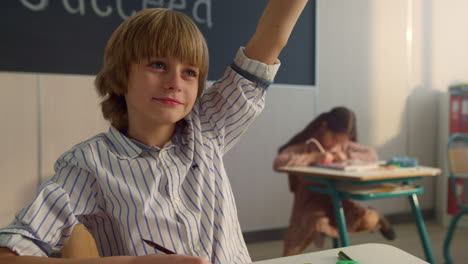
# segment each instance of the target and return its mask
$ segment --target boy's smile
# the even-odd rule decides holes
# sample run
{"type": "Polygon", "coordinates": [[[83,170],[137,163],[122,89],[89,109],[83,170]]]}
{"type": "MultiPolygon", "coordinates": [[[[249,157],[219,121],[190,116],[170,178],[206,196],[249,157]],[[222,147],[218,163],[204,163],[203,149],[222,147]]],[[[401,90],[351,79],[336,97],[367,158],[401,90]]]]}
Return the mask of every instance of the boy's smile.
{"type": "Polygon", "coordinates": [[[163,104],[171,105],[174,106],[182,104],[182,103],[175,99],[169,98],[154,98],[152,99],[163,104]]]}
{"type": "Polygon", "coordinates": [[[198,89],[198,68],[189,64],[183,62],[176,58],[155,58],[150,60],[131,64],[128,79],[128,84],[127,91],[125,95],[127,105],[129,125],[129,132],[134,131],[147,131],[154,134],[154,131],[163,129],[168,133],[172,133],[175,123],[185,117],[191,110],[197,97],[198,89]]]}

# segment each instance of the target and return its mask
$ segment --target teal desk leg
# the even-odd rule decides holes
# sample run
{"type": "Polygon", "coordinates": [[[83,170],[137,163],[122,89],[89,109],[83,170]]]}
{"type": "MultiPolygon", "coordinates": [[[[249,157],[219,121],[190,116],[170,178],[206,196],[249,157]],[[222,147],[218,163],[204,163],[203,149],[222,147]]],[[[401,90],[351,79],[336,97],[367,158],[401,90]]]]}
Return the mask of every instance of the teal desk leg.
{"type": "Polygon", "coordinates": [[[444,241],[443,248],[443,253],[446,264],[452,264],[453,262],[452,258],[450,256],[450,245],[453,235],[454,231],[459,220],[463,214],[461,211],[455,215],[452,220],[448,229],[446,237],[444,241]]]}
{"type": "Polygon", "coordinates": [[[334,238],[332,239],[333,247],[334,248],[339,248],[340,247],[339,244],[338,238],[334,238]]]}
{"type": "Polygon", "coordinates": [[[431,246],[428,235],[421,212],[419,205],[418,199],[416,194],[413,194],[409,196],[408,197],[412,207],[413,212],[416,218],[416,221],[421,241],[422,242],[426,257],[427,261],[432,264],[435,264],[435,262],[431,246]]]}
{"type": "Polygon", "coordinates": [[[341,199],[333,183],[327,182],[327,183],[333,203],[334,211],[341,242],[340,246],[343,247],[349,246],[349,243],[346,222],[344,212],[341,199]]]}

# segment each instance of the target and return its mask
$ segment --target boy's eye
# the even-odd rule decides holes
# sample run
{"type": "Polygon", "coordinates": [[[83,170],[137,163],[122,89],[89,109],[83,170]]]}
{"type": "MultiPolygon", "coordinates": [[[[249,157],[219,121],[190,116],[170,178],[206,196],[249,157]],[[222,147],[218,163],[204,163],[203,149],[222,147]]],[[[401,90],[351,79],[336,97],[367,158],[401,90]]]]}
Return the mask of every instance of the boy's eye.
{"type": "Polygon", "coordinates": [[[166,66],[165,65],[164,63],[160,61],[158,61],[150,63],[150,67],[157,69],[162,69],[166,66]]]}
{"type": "Polygon", "coordinates": [[[186,70],[185,69],[185,74],[190,77],[196,77],[197,75],[197,71],[190,69],[186,70]]]}

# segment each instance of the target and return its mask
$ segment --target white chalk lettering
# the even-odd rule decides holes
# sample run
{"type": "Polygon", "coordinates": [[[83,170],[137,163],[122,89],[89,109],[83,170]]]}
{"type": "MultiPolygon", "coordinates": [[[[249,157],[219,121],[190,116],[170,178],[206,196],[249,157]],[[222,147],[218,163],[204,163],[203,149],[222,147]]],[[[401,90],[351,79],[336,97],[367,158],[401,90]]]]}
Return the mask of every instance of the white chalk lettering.
{"type": "Polygon", "coordinates": [[[186,9],[186,1],[184,0],[178,0],[180,1],[174,0],[170,0],[168,6],[169,9],[176,9],[181,10],[186,9]],[[180,3],[177,3],[178,2],[180,3]]]}
{"type": "MultiPolygon", "coordinates": [[[[125,20],[130,16],[140,10],[125,10],[124,7],[123,0],[115,0],[115,7],[110,4],[97,3],[100,1],[98,0],[93,0],[89,1],[81,0],[62,0],[62,4],[66,12],[72,15],[78,14],[83,16],[86,15],[86,3],[90,2],[91,6],[90,10],[99,17],[107,17],[116,11],[119,17],[125,20]]],[[[208,28],[212,28],[213,24],[211,14],[211,0],[191,0],[195,2],[192,8],[192,16],[195,22],[199,24],[206,24],[208,28]]],[[[187,10],[188,12],[190,8],[187,4],[187,0],[141,0],[142,9],[153,7],[162,7],[182,11],[187,10]]],[[[49,5],[49,0],[19,0],[24,7],[34,11],[46,11],[49,5]]],[[[54,4],[58,2],[54,0],[54,4]]]]}
{"type": "Polygon", "coordinates": [[[142,3],[142,7],[143,9],[148,8],[154,7],[158,8],[159,7],[163,7],[164,5],[164,0],[143,0],[142,3]]]}
{"type": "Polygon", "coordinates": [[[197,1],[194,5],[192,12],[193,17],[196,22],[201,24],[206,23],[209,29],[210,28],[212,27],[211,10],[211,0],[197,0],[197,1]],[[198,9],[203,3],[206,7],[206,19],[202,19],[199,15],[198,9]]]}
{"type": "Polygon", "coordinates": [[[46,9],[48,5],[48,0],[40,0],[39,3],[35,4],[30,3],[28,0],[21,0],[20,2],[27,8],[34,11],[42,11],[46,9]]]}
{"type": "Polygon", "coordinates": [[[142,7],[143,9],[147,8],[156,7],[164,7],[169,9],[173,9],[182,10],[186,9],[186,0],[144,0],[143,3],[142,7]],[[167,5],[166,3],[167,1],[167,5]]]}
{"type": "Polygon", "coordinates": [[[97,2],[99,0],[92,0],[91,2],[92,8],[97,15],[103,17],[109,16],[112,12],[112,7],[108,6],[107,6],[105,11],[101,10],[98,5],[97,2]]]}
{"type": "Polygon", "coordinates": [[[137,12],[133,10],[130,15],[126,15],[123,10],[122,5],[122,0],[117,0],[117,11],[119,15],[122,19],[126,19],[130,16],[136,13],[137,12]]]}
{"type": "Polygon", "coordinates": [[[78,0],[78,4],[77,7],[72,7],[69,2],[69,0],[63,0],[63,5],[66,11],[67,11],[72,14],[74,14],[78,13],[81,15],[85,15],[85,8],[83,0],[78,0]]]}

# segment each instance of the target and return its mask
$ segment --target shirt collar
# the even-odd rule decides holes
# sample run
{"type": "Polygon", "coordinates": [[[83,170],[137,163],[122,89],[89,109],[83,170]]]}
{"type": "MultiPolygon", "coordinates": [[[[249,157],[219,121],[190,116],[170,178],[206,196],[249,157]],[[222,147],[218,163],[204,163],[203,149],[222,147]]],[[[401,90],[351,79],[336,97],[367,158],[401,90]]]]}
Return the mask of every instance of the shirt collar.
{"type": "Polygon", "coordinates": [[[183,119],[178,122],[177,122],[176,126],[175,133],[172,139],[175,145],[179,146],[186,145],[187,145],[189,141],[188,137],[191,133],[193,129],[192,124],[192,122],[190,114],[183,119]]]}
{"type": "MultiPolygon", "coordinates": [[[[111,126],[106,136],[110,141],[111,144],[114,148],[115,154],[122,158],[126,158],[128,159],[135,158],[141,154],[145,150],[155,151],[157,148],[147,146],[142,143],[138,143],[124,135],[118,130],[112,126],[111,126]]],[[[191,117],[187,117],[177,122],[175,131],[174,135],[171,139],[171,143],[167,144],[164,148],[168,147],[179,146],[188,144],[187,134],[189,134],[193,130],[192,126],[191,117]]]]}
{"type": "Polygon", "coordinates": [[[109,140],[115,151],[115,154],[122,158],[135,158],[141,154],[142,150],[139,146],[137,146],[134,142],[112,126],[109,129],[108,133],[106,135],[109,140]]]}

